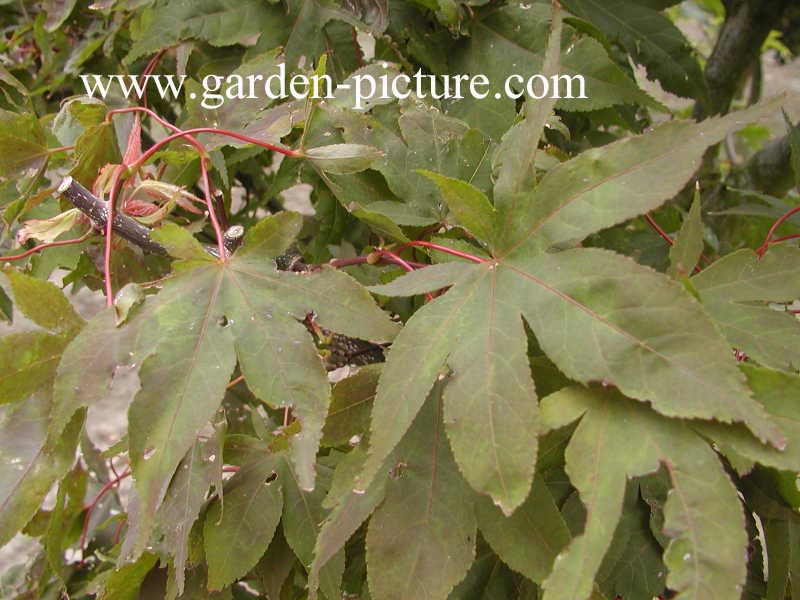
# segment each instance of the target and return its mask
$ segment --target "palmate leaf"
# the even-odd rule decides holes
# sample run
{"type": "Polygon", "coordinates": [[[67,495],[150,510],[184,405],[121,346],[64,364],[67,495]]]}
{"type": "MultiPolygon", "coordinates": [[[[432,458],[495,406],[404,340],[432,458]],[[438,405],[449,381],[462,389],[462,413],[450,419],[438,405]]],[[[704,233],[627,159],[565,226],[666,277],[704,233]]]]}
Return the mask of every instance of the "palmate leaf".
{"type": "Polygon", "coordinates": [[[783,103],[797,103],[798,97],[789,98],[779,97],[739,112],[697,123],[678,120],[668,122],[648,133],[584,152],[550,170],[532,191],[524,188],[519,192],[496,194],[494,199],[501,225],[497,237],[503,241],[499,249],[504,255],[525,244],[541,252],[552,246],[578,242],[590,234],[655,208],[681,190],[698,167],[705,149],[723,139],[729,132],[774,113],[783,103]]]}
{"type": "Polygon", "coordinates": [[[719,325],[731,345],[741,350],[764,366],[796,372],[800,369],[800,324],[792,313],[772,309],[767,302],[791,302],[800,296],[800,248],[783,245],[774,245],[760,259],[752,250],[741,250],[730,254],[717,261],[692,278],[692,283],[699,293],[706,310],[719,325]]]}
{"type": "Polygon", "coordinates": [[[517,600],[532,600],[536,598],[536,587],[531,581],[516,575],[500,560],[487,544],[479,543],[476,552],[476,557],[468,573],[465,577],[448,596],[448,600],[461,600],[467,598],[513,598],[517,600]]]}
{"type": "MultiPolygon", "coordinates": [[[[381,118],[372,114],[362,114],[351,111],[333,111],[332,118],[334,123],[343,129],[343,135],[348,142],[374,146],[384,154],[371,166],[383,175],[390,190],[402,202],[379,200],[370,203],[367,208],[386,215],[398,224],[412,226],[427,225],[442,220],[445,216],[436,187],[420,170],[424,169],[438,174],[464,179],[479,187],[489,187],[487,148],[483,135],[462,121],[446,116],[436,108],[422,109],[409,99],[400,103],[399,108],[389,107],[381,118]]],[[[351,186],[346,178],[332,178],[349,194],[351,186]]]]}
{"type": "Polygon", "coordinates": [[[688,41],[670,19],[658,12],[663,6],[643,6],[641,2],[629,0],[565,0],[563,4],[575,15],[591,22],[606,34],[611,41],[619,42],[631,55],[636,62],[645,66],[651,79],[658,79],[665,90],[684,97],[704,98],[706,91],[701,69],[688,41]]]}
{"type": "Polygon", "coordinates": [[[28,331],[10,334],[0,338],[0,403],[9,403],[22,400],[41,387],[52,381],[68,339],[41,331],[28,331]]]}
{"type": "Polygon", "coordinates": [[[5,409],[0,420],[0,545],[6,544],[34,515],[55,482],[67,472],[75,460],[75,450],[84,420],[84,411],[78,412],[65,426],[60,437],[47,436],[48,414],[51,403],[50,394],[45,390],[39,389],[31,394],[25,402],[12,405],[5,409]]]}
{"type": "Polygon", "coordinates": [[[486,498],[482,498],[476,501],[476,514],[480,531],[489,544],[506,564],[535,582],[541,584],[549,573],[558,554],[567,545],[571,538],[569,530],[545,482],[541,477],[536,477],[527,500],[508,518],[486,498]]]}
{"type": "Polygon", "coordinates": [[[173,557],[169,575],[174,578],[178,596],[184,592],[185,570],[188,555],[187,543],[191,529],[199,515],[208,493],[212,486],[222,487],[222,451],[219,430],[215,434],[205,438],[201,435],[181,462],[171,482],[164,500],[159,510],[165,542],[172,552],[173,557]]]}
{"type": "Polygon", "coordinates": [[[120,159],[119,151],[117,146],[114,128],[110,123],[101,123],[87,128],[77,139],[75,143],[75,156],[77,161],[74,167],[68,173],[87,187],[92,187],[99,171],[106,165],[110,163],[118,163],[120,159]]]}
{"type": "Polygon", "coordinates": [[[130,63],[147,54],[151,54],[185,39],[198,38],[216,46],[234,45],[260,33],[269,23],[275,9],[257,0],[243,0],[232,7],[221,0],[204,0],[200,2],[183,0],[169,2],[160,1],[143,10],[131,28],[133,43],[125,60],[130,63]]]}
{"type": "Polygon", "coordinates": [[[4,110],[0,110],[0,166],[0,178],[24,174],[39,169],[47,159],[48,153],[44,129],[35,116],[31,114],[16,114],[4,110]]]}
{"type": "MultiPolygon", "coordinates": [[[[447,113],[461,118],[494,139],[499,139],[515,116],[515,102],[505,92],[502,84],[511,76],[521,76],[525,82],[534,75],[543,73],[547,35],[550,28],[550,2],[512,3],[484,10],[470,23],[469,34],[448,53],[449,73],[491,74],[489,87],[478,89],[489,93],[481,100],[464,93],[464,99],[448,100],[447,113]]],[[[562,80],[559,108],[572,111],[596,110],[619,104],[639,104],[657,108],[661,105],[639,88],[633,79],[612,61],[601,44],[592,38],[584,37],[575,40],[575,30],[568,28],[561,58],[561,68],[557,74],[572,77],[580,74],[585,80],[585,98],[580,98],[578,83],[574,82],[570,99],[562,80]]],[[[525,84],[513,79],[511,84],[519,92],[524,92],[525,84]]]]}
{"type": "Polygon", "coordinates": [[[392,474],[386,486],[386,496],[371,517],[366,538],[368,577],[370,592],[374,597],[388,600],[413,598],[423,600],[445,598],[453,587],[463,578],[474,558],[476,524],[471,503],[463,501],[468,491],[454,463],[442,429],[441,386],[436,386],[398,450],[392,474]]]}
{"type": "Polygon", "coordinates": [[[662,550],[649,528],[649,512],[639,496],[639,481],[629,481],[627,487],[620,519],[609,547],[597,575],[596,581],[607,598],[653,598],[664,590],[665,568],[661,559],[662,550]]]}
{"type": "Polygon", "coordinates": [[[758,477],[752,477],[743,483],[742,488],[747,504],[759,517],[763,526],[768,565],[768,577],[766,589],[761,592],[765,600],[783,600],[790,597],[786,589],[796,589],[800,579],[800,557],[798,553],[800,537],[800,517],[797,511],[790,508],[779,499],[771,480],[758,477]]]}
{"type": "Polygon", "coordinates": [[[147,575],[158,561],[158,557],[151,553],[144,553],[134,562],[128,563],[111,572],[105,582],[103,590],[97,600],[135,600],[140,597],[140,588],[147,575]]]}
{"type": "Polygon", "coordinates": [[[584,530],[556,560],[553,570],[544,583],[545,600],[587,598],[591,592],[593,580],[611,541],[623,507],[627,478],[653,473],[664,464],[672,484],[664,509],[664,532],[671,540],[664,553],[664,562],[668,570],[666,585],[682,598],[739,597],[745,580],[747,535],[744,529],[744,514],[734,487],[713,449],[684,422],[665,418],[638,403],[627,400],[614,389],[569,387],[542,399],[542,431],[565,426],[580,418],[566,451],[566,470],[572,483],[578,490],[588,513],[584,530]]]}
{"type": "Polygon", "coordinates": [[[206,513],[203,531],[204,548],[208,569],[208,589],[219,590],[246,574],[258,561],[269,545],[281,516],[283,501],[281,493],[284,483],[275,473],[275,456],[267,455],[254,463],[242,466],[225,486],[224,501],[219,497],[214,500],[206,513]]]}
{"type": "Polygon", "coordinates": [[[338,382],[334,385],[328,414],[323,432],[322,444],[329,447],[344,446],[353,440],[356,435],[358,440],[368,430],[370,413],[382,364],[364,365],[352,376],[338,382]]]}
{"type": "MultiPolygon", "coordinates": [[[[374,404],[370,438],[370,454],[357,487],[364,490],[410,424],[436,378],[447,368],[452,372],[444,392],[446,427],[455,458],[467,481],[479,492],[489,494],[507,515],[523,502],[531,485],[536,453],[537,397],[528,367],[523,317],[530,326],[544,351],[565,375],[579,382],[608,381],[629,397],[649,402],[664,415],[743,422],[761,439],[781,448],[786,440],[760,404],[753,401],[726,342],[696,300],[677,283],[622,256],[604,250],[580,248],[549,252],[552,247],[573,244],[591,233],[652,209],[680,190],[699,165],[705,148],[748,120],[774,112],[775,102],[704,123],[670,122],[646,135],[586,152],[548,172],[534,189],[530,174],[509,161],[497,180],[504,185],[495,191],[495,238],[486,240],[494,258],[479,264],[447,263],[417,271],[372,290],[385,295],[411,295],[452,286],[450,290],[414,314],[389,350],[374,404]]],[[[501,152],[510,153],[523,136],[509,136],[501,152]]]]}
{"type": "MultiPolygon", "coordinates": [[[[357,447],[345,456],[337,467],[328,497],[323,502],[334,506],[321,527],[315,543],[313,560],[309,569],[308,581],[309,597],[313,599],[320,585],[321,571],[334,556],[344,548],[347,541],[369,517],[384,498],[388,477],[378,477],[364,494],[352,493],[352,479],[362,466],[366,455],[357,447]]],[[[390,469],[386,462],[386,472],[390,469]]]]}
{"type": "Polygon", "coordinates": [[[361,525],[374,513],[367,534],[367,559],[371,594],[381,598],[445,598],[456,583],[464,576],[474,555],[475,519],[468,497],[469,493],[452,460],[452,456],[442,433],[441,385],[435,387],[427,404],[393,455],[384,462],[381,474],[364,493],[353,493],[352,487],[353,478],[361,469],[366,454],[359,448],[352,450],[339,463],[325,504],[332,504],[333,508],[321,527],[316,542],[308,580],[310,597],[315,599],[318,587],[324,588],[324,575],[332,560],[361,525]],[[410,529],[414,531],[413,537],[404,533],[410,529]]]}
{"type": "MultiPolygon", "coordinates": [[[[333,474],[329,468],[320,467],[317,476],[317,482],[313,491],[306,491],[300,487],[298,478],[290,464],[284,460],[279,466],[279,472],[283,480],[283,493],[284,511],[282,524],[286,541],[304,566],[312,563],[314,548],[321,526],[326,516],[327,511],[323,506],[323,501],[329,491],[333,474]]],[[[340,596],[341,579],[345,564],[344,549],[340,549],[320,571],[320,587],[328,599],[340,596]]]]}
{"type": "MultiPolygon", "coordinates": [[[[189,79],[186,84],[188,120],[182,124],[184,129],[199,127],[214,127],[239,132],[261,140],[279,144],[282,137],[290,133],[292,125],[292,108],[289,103],[278,107],[273,106],[273,98],[262,93],[225,102],[215,108],[205,108],[204,87],[198,82],[189,79]]],[[[252,76],[258,76],[267,81],[279,75],[283,57],[277,48],[250,58],[233,71],[231,75],[238,75],[244,80],[252,76]]],[[[246,145],[246,143],[232,138],[210,135],[201,135],[197,137],[208,150],[228,145],[238,147],[246,145]]]]}
{"type": "MultiPolygon", "coordinates": [[[[136,553],[146,544],[154,513],[162,500],[175,469],[192,446],[198,434],[218,408],[237,360],[250,390],[270,407],[290,406],[302,429],[290,439],[291,457],[302,489],[314,488],[314,465],[330,394],[327,376],[310,336],[300,320],[313,311],[322,326],[353,337],[385,342],[393,337],[397,327],[360,286],[346,274],[328,268],[305,274],[278,271],[272,258],[284,250],[298,232],[301,221],[297,214],[281,213],[252,227],[241,250],[230,260],[222,264],[203,251],[188,233],[176,227],[163,227],[159,239],[178,254],[197,258],[176,263],[176,271],[158,295],[148,300],[125,326],[111,332],[101,326],[74,341],[77,350],[70,365],[100,346],[110,347],[112,356],[140,361],[141,388],[129,409],[129,435],[131,462],[141,506],[136,553]]],[[[100,399],[112,374],[106,370],[91,378],[90,386],[70,385],[74,372],[67,368],[61,375],[65,384],[56,383],[59,415],[67,416],[78,407],[100,399]]],[[[113,370],[113,359],[103,365],[113,370]]]]}
{"type": "Polygon", "coordinates": [[[785,449],[780,451],[760,443],[741,425],[731,427],[716,423],[696,423],[695,427],[703,435],[714,441],[723,453],[732,459],[741,458],[780,470],[800,472],[800,409],[796,400],[800,395],[800,377],[794,374],[743,364],[741,368],[747,377],[750,386],[757,401],[762,404],[789,440],[785,449]]]}
{"type": "Polygon", "coordinates": [[[331,2],[324,0],[286,0],[285,7],[281,5],[270,7],[270,17],[262,29],[260,43],[264,48],[271,48],[279,45],[284,47],[286,56],[287,70],[296,68],[301,55],[313,60],[324,52],[328,41],[323,32],[327,24],[332,21],[342,21],[355,26],[364,27],[355,14],[331,2]]]}
{"type": "Polygon", "coordinates": [[[0,403],[6,404],[0,414],[0,533],[0,545],[4,544],[30,520],[56,480],[66,473],[74,461],[75,450],[85,414],[73,411],[63,422],[56,436],[49,429],[49,416],[53,401],[51,387],[63,350],[84,324],[61,290],[53,284],[8,268],[0,274],[0,286],[13,300],[15,322],[23,316],[39,328],[9,334],[0,338],[0,403]]]}

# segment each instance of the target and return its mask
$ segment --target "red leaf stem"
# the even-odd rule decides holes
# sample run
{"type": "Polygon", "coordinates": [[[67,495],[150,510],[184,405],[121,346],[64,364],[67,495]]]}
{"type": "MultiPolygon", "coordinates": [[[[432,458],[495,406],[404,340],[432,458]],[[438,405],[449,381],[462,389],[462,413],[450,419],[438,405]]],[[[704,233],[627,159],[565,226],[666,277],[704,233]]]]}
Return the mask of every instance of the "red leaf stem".
{"type": "Polygon", "coordinates": [[[27,257],[44,249],[51,247],[70,245],[80,243],[89,238],[93,232],[91,229],[79,238],[50,242],[41,244],[20,254],[0,257],[0,262],[10,261],[22,259],[27,257]]]}
{"type": "Polygon", "coordinates": [[[418,246],[436,250],[477,263],[484,263],[486,260],[477,256],[467,253],[459,251],[449,247],[430,242],[422,241],[411,241],[403,244],[396,250],[399,251],[407,247],[418,246]]]}

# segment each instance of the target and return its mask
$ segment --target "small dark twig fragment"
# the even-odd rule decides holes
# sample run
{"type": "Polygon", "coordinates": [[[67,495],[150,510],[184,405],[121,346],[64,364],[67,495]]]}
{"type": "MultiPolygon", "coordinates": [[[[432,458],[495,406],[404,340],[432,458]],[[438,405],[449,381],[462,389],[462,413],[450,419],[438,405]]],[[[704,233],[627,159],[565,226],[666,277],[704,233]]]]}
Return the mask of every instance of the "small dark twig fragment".
{"type": "Polygon", "coordinates": [[[228,227],[224,234],[223,238],[224,246],[229,256],[232,255],[241,245],[244,239],[245,231],[244,227],[240,225],[233,225],[228,227]]]}

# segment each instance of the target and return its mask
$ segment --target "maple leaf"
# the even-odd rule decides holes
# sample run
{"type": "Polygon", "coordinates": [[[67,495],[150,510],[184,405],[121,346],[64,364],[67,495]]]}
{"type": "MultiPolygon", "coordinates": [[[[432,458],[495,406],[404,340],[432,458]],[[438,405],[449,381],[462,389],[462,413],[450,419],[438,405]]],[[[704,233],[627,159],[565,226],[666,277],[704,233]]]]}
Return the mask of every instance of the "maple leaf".
{"type": "Polygon", "coordinates": [[[760,259],[752,250],[740,250],[725,256],[692,278],[692,283],[699,293],[705,307],[718,324],[732,346],[745,352],[762,365],[796,372],[800,364],[800,324],[792,313],[771,308],[769,302],[783,303],[792,301],[800,296],[800,249],[788,246],[774,246],[760,259]]]}
{"type": "Polygon", "coordinates": [[[109,313],[102,313],[84,329],[65,353],[55,391],[54,422],[61,424],[79,407],[101,399],[118,364],[138,364],[141,388],[129,408],[129,441],[131,464],[141,505],[136,552],[141,551],[149,533],[149,524],[163,499],[175,469],[193,445],[198,434],[218,409],[237,361],[249,388],[270,407],[290,407],[301,429],[289,438],[290,453],[302,489],[314,488],[314,465],[331,392],[325,369],[302,319],[312,311],[320,324],[336,332],[363,339],[390,341],[398,327],[372,300],[366,290],[346,274],[327,267],[310,273],[279,272],[273,259],[293,241],[303,221],[296,213],[283,213],[264,220],[250,230],[242,248],[227,263],[215,260],[185,231],[176,226],[164,226],[156,236],[177,258],[174,276],[167,280],[159,294],[145,302],[123,328],[114,329],[109,313]],[[74,365],[93,359],[94,373],[84,380],[74,365]]]}
{"type": "MultiPolygon", "coordinates": [[[[418,310],[408,321],[388,353],[373,407],[369,454],[356,489],[365,490],[410,425],[437,377],[450,370],[444,393],[446,431],[461,473],[477,492],[487,494],[508,515],[523,502],[531,486],[536,458],[538,405],[528,362],[524,321],[529,325],[543,350],[569,379],[584,383],[599,381],[616,386],[625,395],[648,403],[662,415],[744,423],[760,439],[781,448],[786,440],[761,405],[754,401],[724,339],[699,303],[676,282],[611,251],[573,247],[588,235],[649,211],[680,191],[699,166],[705,149],[747,122],[776,112],[781,99],[699,124],[686,121],[672,121],[647,134],[587,151],[549,171],[537,182],[534,166],[537,143],[554,101],[528,104],[526,117],[506,134],[495,161],[499,168],[493,206],[465,182],[437,176],[443,199],[463,224],[491,222],[490,235],[473,227],[473,233],[491,253],[491,259],[473,264],[452,261],[417,271],[371,290],[389,296],[414,295],[451,286],[448,292],[418,310]]],[[[556,72],[560,25],[555,19],[544,72],[556,72]]]]}
{"type": "Polygon", "coordinates": [[[673,487],[664,506],[664,534],[671,539],[664,552],[664,562],[669,570],[666,583],[682,597],[739,596],[745,579],[747,538],[743,527],[744,515],[736,491],[718,457],[708,443],[683,421],[665,418],[611,389],[569,387],[542,399],[542,430],[547,431],[580,420],[566,450],[566,470],[586,509],[587,517],[584,529],[557,558],[552,571],[543,584],[545,600],[585,598],[590,595],[595,575],[610,544],[622,509],[627,479],[655,472],[663,464],[673,487]]]}
{"type": "Polygon", "coordinates": [[[4,544],[30,520],[56,480],[66,473],[74,461],[75,449],[85,415],[74,411],[63,423],[58,436],[48,434],[48,419],[53,400],[51,387],[62,352],[84,324],[61,291],[54,285],[9,268],[0,274],[0,290],[5,290],[14,301],[15,310],[38,327],[4,336],[0,341],[0,403],[7,405],[0,418],[0,454],[2,461],[0,468],[0,544],[4,544]]]}

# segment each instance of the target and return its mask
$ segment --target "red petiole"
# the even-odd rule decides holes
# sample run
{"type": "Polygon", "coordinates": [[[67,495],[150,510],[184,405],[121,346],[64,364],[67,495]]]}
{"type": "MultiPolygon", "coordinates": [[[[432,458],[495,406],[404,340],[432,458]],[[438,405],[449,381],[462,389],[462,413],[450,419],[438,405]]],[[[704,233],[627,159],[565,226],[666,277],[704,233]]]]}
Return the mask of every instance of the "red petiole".
{"type": "MultiPolygon", "coordinates": [[[[81,560],[78,566],[82,566],[86,558],[86,554],[88,531],[89,522],[93,511],[103,497],[115,486],[119,485],[122,480],[132,475],[132,471],[128,468],[120,474],[106,482],[92,499],[92,500],[83,507],[86,513],[84,518],[80,540],[81,556],[81,560]]],[[[231,465],[222,467],[222,473],[234,473],[239,470],[239,466],[231,465]]],[[[119,537],[119,526],[115,534],[115,541],[119,537]]]]}
{"type": "Polygon", "coordinates": [[[111,264],[113,223],[115,203],[120,184],[122,174],[125,169],[123,165],[119,165],[115,170],[111,182],[111,187],[109,192],[105,232],[104,263],[104,281],[107,306],[112,307],[114,300],[111,277],[111,264]]]}
{"type": "Polygon", "coordinates": [[[76,244],[80,243],[88,239],[92,234],[92,229],[91,229],[79,238],[50,242],[41,244],[20,254],[0,257],[0,262],[17,260],[25,258],[47,248],[61,246],[76,244]]]}
{"type": "MultiPolygon", "coordinates": [[[[406,271],[411,272],[415,270],[413,266],[398,255],[386,249],[382,249],[378,251],[381,255],[386,257],[406,270],[406,271]]],[[[432,301],[434,298],[430,292],[425,292],[426,301],[432,301]]]]}
{"type": "Polygon", "coordinates": [[[440,251],[453,256],[460,257],[475,263],[482,263],[487,262],[486,260],[477,256],[463,252],[435,243],[423,241],[411,241],[403,244],[396,250],[400,251],[407,247],[418,246],[440,251]]]}
{"type": "Polygon", "coordinates": [[[222,230],[217,217],[210,191],[207,162],[208,160],[207,153],[203,145],[192,135],[184,131],[162,118],[153,111],[144,107],[128,107],[109,111],[108,118],[114,115],[132,112],[143,112],[151,117],[163,126],[173,131],[175,134],[155,144],[148,152],[143,154],[136,162],[129,166],[131,174],[135,174],[152,154],[159,148],[166,144],[168,140],[175,137],[185,137],[187,141],[196,148],[200,156],[201,175],[204,185],[204,198],[217,241],[218,251],[222,261],[226,260],[222,230]]]}
{"type": "MultiPolygon", "coordinates": [[[[376,252],[366,256],[360,256],[337,259],[330,260],[328,264],[336,268],[365,264],[372,264],[373,258],[377,253],[379,261],[391,264],[399,264],[398,262],[389,256],[382,252],[376,252]]],[[[430,265],[424,263],[409,261],[403,261],[415,269],[423,268],[430,265]]]]}
{"type": "MultiPolygon", "coordinates": [[[[659,236],[667,242],[669,246],[674,246],[674,241],[657,223],[650,214],[645,214],[644,216],[646,220],[659,236]]],[[[707,265],[711,264],[711,260],[703,254],[700,254],[700,261],[707,265]]],[[[699,266],[694,266],[694,273],[698,273],[701,270],[699,266]]]]}
{"type": "Polygon", "coordinates": [[[155,144],[142,155],[130,168],[137,170],[158,151],[167,144],[177,139],[184,137],[189,137],[199,133],[208,133],[222,135],[248,143],[253,144],[283,154],[290,157],[303,157],[302,153],[266,142],[241,134],[227,130],[207,127],[200,127],[187,130],[181,130],[161,140],[155,144]]]}
{"type": "Polygon", "coordinates": [[[779,226],[782,224],[792,216],[800,212],[800,205],[791,209],[777,219],[768,232],[763,243],[756,251],[758,257],[762,257],[772,243],[777,243],[800,237],[798,234],[794,234],[786,236],[773,240],[772,238],[779,226]]]}

